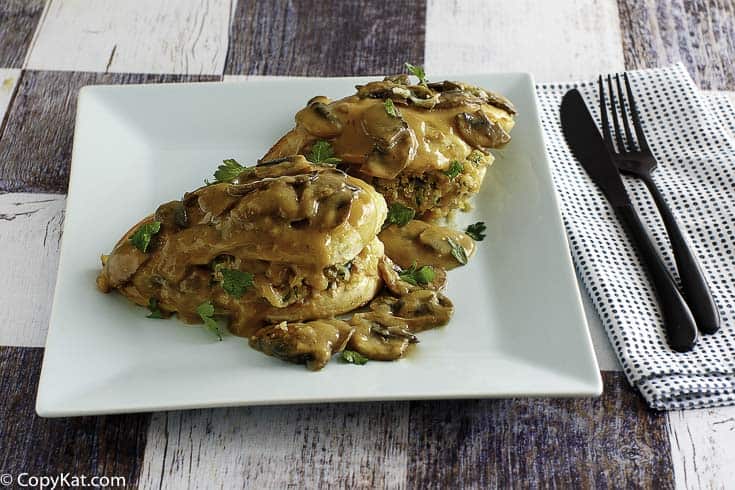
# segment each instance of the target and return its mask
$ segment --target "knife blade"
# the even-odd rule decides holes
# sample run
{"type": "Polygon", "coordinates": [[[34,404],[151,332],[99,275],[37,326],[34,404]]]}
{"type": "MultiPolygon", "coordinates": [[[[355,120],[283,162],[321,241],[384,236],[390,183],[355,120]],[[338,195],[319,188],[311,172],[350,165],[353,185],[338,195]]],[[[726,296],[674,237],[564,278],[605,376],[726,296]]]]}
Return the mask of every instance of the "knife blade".
{"type": "Polygon", "coordinates": [[[640,253],[641,259],[649,274],[658,298],[669,345],[673,349],[680,352],[690,351],[697,342],[697,329],[694,317],[666,267],[655,248],[628,195],[619,172],[579,91],[573,88],[562,97],[560,112],[563,133],[572,152],[591,178],[600,189],[612,206],[619,219],[624,222],[630,237],[640,253]]]}
{"type": "Polygon", "coordinates": [[[609,155],[608,151],[593,119],[579,91],[574,89],[566,93],[562,100],[561,113],[562,129],[571,149],[590,177],[601,190],[613,207],[628,205],[632,204],[623,183],[619,171],[609,155]],[[604,163],[609,161],[610,165],[604,163]]]}

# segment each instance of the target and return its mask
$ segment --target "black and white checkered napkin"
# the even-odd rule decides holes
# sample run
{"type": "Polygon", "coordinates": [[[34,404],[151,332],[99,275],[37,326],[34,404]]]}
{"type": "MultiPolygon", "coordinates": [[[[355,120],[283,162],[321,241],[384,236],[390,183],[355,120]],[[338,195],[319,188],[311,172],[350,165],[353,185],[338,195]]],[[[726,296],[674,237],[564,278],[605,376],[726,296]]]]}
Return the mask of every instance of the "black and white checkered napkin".
{"type": "MultiPolygon", "coordinates": [[[[604,197],[572,155],[562,135],[558,108],[564,93],[575,86],[581,91],[594,115],[599,119],[596,81],[576,84],[545,84],[538,87],[542,123],[570,246],[578,273],[598,312],[629,381],[638,388],[651,406],[657,409],[672,409],[710,407],[735,403],[735,108],[726,96],[700,93],[682,65],[667,68],[630,72],[631,81],[647,139],[659,163],[654,178],[691,243],[707,276],[722,317],[722,329],[714,335],[702,335],[692,352],[681,354],[668,349],[654,293],[632,246],[604,197]]],[[[626,186],[666,263],[674,273],[675,268],[664,227],[643,183],[626,177],[626,186]]]]}

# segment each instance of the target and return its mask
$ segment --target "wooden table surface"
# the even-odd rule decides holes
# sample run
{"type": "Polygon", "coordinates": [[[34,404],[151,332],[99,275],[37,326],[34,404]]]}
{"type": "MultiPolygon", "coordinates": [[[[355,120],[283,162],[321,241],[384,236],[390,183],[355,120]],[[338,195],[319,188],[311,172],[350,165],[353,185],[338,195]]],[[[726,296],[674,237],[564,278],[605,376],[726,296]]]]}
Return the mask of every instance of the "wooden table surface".
{"type": "Polygon", "coordinates": [[[0,281],[0,474],[125,476],[127,486],[178,488],[388,487],[393,488],[476,487],[590,487],[723,488],[735,486],[735,407],[663,413],[650,411],[625,380],[596,315],[587,302],[590,326],[605,382],[600,399],[431,401],[224,409],[43,420],[34,414],[35,397],[56,273],[63,224],[77,92],[82,85],[219,80],[245,75],[369,75],[400,71],[405,60],[424,65],[428,73],[530,70],[540,82],[591,78],[602,72],[683,62],[702,90],[735,91],[735,0],[496,0],[492,1],[246,0],[0,0],[0,281]]]}

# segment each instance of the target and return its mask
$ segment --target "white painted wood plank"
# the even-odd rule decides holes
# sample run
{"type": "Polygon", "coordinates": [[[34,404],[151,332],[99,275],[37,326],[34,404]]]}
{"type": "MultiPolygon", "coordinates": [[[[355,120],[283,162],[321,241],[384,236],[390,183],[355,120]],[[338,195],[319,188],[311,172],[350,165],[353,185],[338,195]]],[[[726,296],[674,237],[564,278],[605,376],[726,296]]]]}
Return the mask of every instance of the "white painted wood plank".
{"type": "Polygon", "coordinates": [[[617,5],[616,0],[557,0],[551,1],[519,0],[501,0],[490,2],[483,0],[429,0],[427,10],[425,61],[427,73],[461,73],[511,71],[525,71],[533,73],[538,81],[564,81],[595,78],[599,73],[623,69],[624,63],[617,5]]]}
{"type": "Polygon", "coordinates": [[[26,60],[26,68],[33,69],[129,73],[204,74],[223,74],[227,51],[232,3],[228,0],[163,0],[159,1],[137,0],[51,0],[45,11],[26,60]]]}
{"type": "Polygon", "coordinates": [[[44,346],[58,264],[59,247],[65,210],[65,197],[60,195],[15,193],[0,195],[0,346],[44,346]]]}
{"type": "Polygon", "coordinates": [[[282,489],[289,488],[403,488],[406,483],[408,423],[408,402],[341,404],[298,406],[237,408],[160,413],[154,414],[149,428],[144,459],[139,483],[141,489],[232,488],[282,489]]]}
{"type": "Polygon", "coordinates": [[[731,488],[735,483],[735,406],[710,409],[669,412],[668,417],[672,459],[676,488],[683,489],[720,489],[731,488]]]}
{"type": "Polygon", "coordinates": [[[0,123],[3,121],[8,108],[11,101],[20,76],[20,69],[12,69],[0,68],[0,123]]]}

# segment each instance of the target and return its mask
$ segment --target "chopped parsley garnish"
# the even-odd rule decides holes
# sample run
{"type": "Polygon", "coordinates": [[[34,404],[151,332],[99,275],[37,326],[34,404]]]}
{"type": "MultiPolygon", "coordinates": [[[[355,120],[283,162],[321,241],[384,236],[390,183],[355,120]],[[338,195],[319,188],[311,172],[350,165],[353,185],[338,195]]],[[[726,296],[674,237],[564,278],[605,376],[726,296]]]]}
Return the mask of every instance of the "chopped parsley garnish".
{"type": "Polygon", "coordinates": [[[215,310],[213,305],[211,301],[206,301],[197,307],[196,311],[204,323],[205,327],[215,334],[221,342],[222,340],[222,336],[217,321],[213,318],[215,310]]]}
{"type": "Polygon", "coordinates": [[[451,180],[458,176],[464,169],[463,165],[457,160],[452,160],[448,169],[443,172],[447,177],[451,180]]]}
{"type": "Polygon", "coordinates": [[[406,62],[405,66],[408,72],[418,78],[420,84],[424,85],[428,84],[424,70],[421,66],[416,66],[406,62]]]}
{"type": "Polygon", "coordinates": [[[463,265],[467,264],[468,258],[465,251],[463,247],[450,238],[447,238],[447,241],[451,248],[451,254],[457,261],[459,263],[463,265]]]}
{"type": "Polygon", "coordinates": [[[476,241],[481,241],[485,238],[486,234],[485,233],[486,227],[485,223],[480,221],[480,222],[475,223],[468,226],[465,231],[466,234],[476,241]]]}
{"type": "MultiPolygon", "coordinates": [[[[214,173],[215,183],[229,183],[240,175],[246,168],[233,159],[225,159],[223,162],[214,173]]],[[[210,184],[209,182],[205,181],[205,183],[210,184]]]]}
{"type": "Polygon", "coordinates": [[[158,300],[155,298],[150,298],[148,304],[148,308],[151,313],[146,317],[152,319],[163,319],[164,317],[161,311],[158,306],[158,300]]]}
{"type": "Polygon", "coordinates": [[[395,224],[401,227],[405,225],[415,217],[415,211],[411,208],[398,203],[393,203],[389,208],[386,220],[384,226],[395,224]]]}
{"type": "Polygon", "coordinates": [[[341,162],[341,159],[334,156],[334,151],[330,143],[324,140],[319,140],[313,145],[309,154],[306,158],[310,162],[318,164],[326,164],[333,165],[341,162]]]}
{"type": "Polygon", "coordinates": [[[358,365],[363,365],[368,362],[368,358],[359,353],[355,351],[347,350],[341,351],[341,359],[346,363],[358,365]]]}
{"type": "Polygon", "coordinates": [[[152,236],[156,234],[160,231],[161,223],[160,221],[154,221],[152,222],[146,223],[140,226],[130,238],[131,243],[142,252],[146,253],[148,249],[152,236]]]}
{"type": "Polygon", "coordinates": [[[432,266],[427,265],[417,268],[415,261],[411,267],[399,273],[400,279],[415,286],[425,285],[433,281],[435,277],[435,272],[432,266]]]}
{"type": "Polygon", "coordinates": [[[253,274],[232,269],[220,268],[216,268],[222,275],[222,287],[227,294],[235,298],[239,298],[243,296],[246,291],[253,286],[253,274]]]}
{"type": "Polygon", "coordinates": [[[384,104],[386,113],[390,116],[394,118],[396,118],[400,117],[400,114],[394,103],[392,99],[385,99],[384,104]]]}

